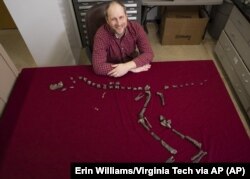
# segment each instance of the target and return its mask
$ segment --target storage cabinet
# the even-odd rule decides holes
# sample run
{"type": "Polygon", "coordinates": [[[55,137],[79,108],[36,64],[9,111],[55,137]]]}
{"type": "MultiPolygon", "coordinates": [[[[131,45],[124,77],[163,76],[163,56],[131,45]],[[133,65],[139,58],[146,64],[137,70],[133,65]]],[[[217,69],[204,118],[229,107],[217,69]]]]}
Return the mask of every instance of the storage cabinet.
{"type": "Polygon", "coordinates": [[[209,33],[214,39],[218,40],[221,33],[225,26],[230,14],[233,7],[234,6],[231,0],[224,0],[222,5],[212,6],[212,8],[210,14],[210,21],[208,25],[208,29],[207,29],[209,33]]]}
{"type": "Polygon", "coordinates": [[[250,24],[248,20],[241,13],[236,6],[234,6],[225,27],[220,36],[215,48],[215,52],[225,71],[230,80],[231,83],[239,99],[249,118],[250,118],[250,24]]]}
{"type": "MultiPolygon", "coordinates": [[[[88,46],[88,42],[86,26],[85,19],[86,13],[88,10],[89,9],[96,4],[109,1],[111,0],[72,0],[76,18],[80,35],[82,44],[83,48],[84,47],[88,46]]],[[[124,3],[126,7],[128,18],[130,20],[135,20],[139,22],[141,22],[141,0],[124,0],[124,3]]]]}

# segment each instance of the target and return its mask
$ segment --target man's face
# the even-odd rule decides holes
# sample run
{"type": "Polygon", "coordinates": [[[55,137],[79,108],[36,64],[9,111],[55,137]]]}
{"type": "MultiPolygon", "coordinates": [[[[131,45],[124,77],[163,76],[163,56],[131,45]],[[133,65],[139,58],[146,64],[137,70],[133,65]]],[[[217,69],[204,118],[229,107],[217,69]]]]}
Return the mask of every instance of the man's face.
{"type": "Polygon", "coordinates": [[[127,25],[127,16],[124,11],[123,7],[122,7],[118,4],[112,4],[109,8],[107,14],[108,12],[107,22],[111,28],[116,34],[121,35],[124,33],[127,25]]]}

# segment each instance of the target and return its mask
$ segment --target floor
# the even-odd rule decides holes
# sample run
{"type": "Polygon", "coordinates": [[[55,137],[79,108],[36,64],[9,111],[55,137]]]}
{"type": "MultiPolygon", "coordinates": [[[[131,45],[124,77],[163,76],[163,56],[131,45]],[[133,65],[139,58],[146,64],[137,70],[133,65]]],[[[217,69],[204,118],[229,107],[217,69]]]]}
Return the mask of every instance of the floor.
{"type": "MultiPolygon", "coordinates": [[[[250,138],[250,130],[246,122],[246,118],[241,111],[240,104],[239,106],[237,100],[234,95],[234,94],[231,90],[230,85],[228,85],[227,80],[224,76],[219,64],[216,59],[216,55],[214,53],[214,49],[216,41],[210,37],[207,32],[203,41],[200,45],[170,45],[162,46],[159,39],[158,34],[158,25],[154,23],[148,23],[147,25],[149,33],[148,32],[148,37],[152,46],[155,56],[154,61],[173,61],[196,60],[205,60],[210,59],[214,60],[220,74],[231,97],[236,109],[238,112],[244,126],[250,138]]],[[[23,68],[30,67],[36,67],[36,64],[20,34],[19,31],[14,29],[15,30],[0,30],[0,42],[3,46],[7,52],[9,56],[13,61],[19,71],[23,68]]],[[[84,49],[82,49],[80,57],[79,64],[83,64],[90,65],[90,61],[87,56],[84,49]]]]}

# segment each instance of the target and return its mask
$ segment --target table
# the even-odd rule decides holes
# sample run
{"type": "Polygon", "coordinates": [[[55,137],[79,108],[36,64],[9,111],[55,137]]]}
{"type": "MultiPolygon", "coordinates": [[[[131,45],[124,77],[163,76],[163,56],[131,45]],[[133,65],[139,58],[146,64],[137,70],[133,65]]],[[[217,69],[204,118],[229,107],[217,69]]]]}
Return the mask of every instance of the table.
{"type": "Polygon", "coordinates": [[[65,179],[70,177],[70,166],[71,162],[96,163],[153,163],[164,163],[173,155],[176,162],[185,163],[192,163],[191,157],[195,155],[201,150],[208,153],[200,161],[201,163],[212,162],[250,162],[250,141],[217,70],[212,60],[203,60],[201,61],[166,62],[153,62],[150,71],[136,74],[130,73],[118,79],[95,75],[91,66],[78,66],[31,68],[24,69],[18,77],[0,122],[0,177],[9,179],[24,178],[50,179],[55,178],[65,179]],[[144,106],[147,94],[143,90],[146,85],[150,85],[151,98],[144,114],[152,127],[149,132],[138,122],[138,115],[144,106]],[[171,121],[172,128],[198,141],[202,145],[199,149],[189,141],[181,138],[170,129],[162,126],[160,122],[160,114],[171,121]],[[173,148],[177,150],[176,154],[171,153],[153,136],[152,131],[173,148]],[[62,81],[63,87],[56,90],[50,90],[50,85],[62,81]],[[157,92],[164,94],[165,103],[163,107],[157,92]],[[141,100],[135,102],[135,97],[141,93],[145,95],[141,100]]]}
{"type": "Polygon", "coordinates": [[[148,32],[146,25],[147,15],[150,10],[155,7],[162,6],[182,6],[199,5],[204,5],[202,6],[209,5],[218,5],[223,3],[223,0],[142,0],[142,25],[143,25],[146,32],[148,32]]]}
{"type": "Polygon", "coordinates": [[[185,5],[215,5],[222,4],[223,2],[223,0],[142,0],[142,5],[147,6],[168,6],[185,5]]]}

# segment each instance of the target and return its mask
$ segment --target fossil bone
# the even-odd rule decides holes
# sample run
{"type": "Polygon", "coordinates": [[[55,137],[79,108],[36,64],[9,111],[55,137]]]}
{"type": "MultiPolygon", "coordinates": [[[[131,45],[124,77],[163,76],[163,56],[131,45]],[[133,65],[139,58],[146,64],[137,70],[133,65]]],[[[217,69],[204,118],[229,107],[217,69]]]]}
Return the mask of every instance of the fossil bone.
{"type": "Polygon", "coordinates": [[[155,93],[160,96],[162,106],[166,105],[165,104],[164,96],[163,93],[159,92],[155,93]]]}
{"type": "Polygon", "coordinates": [[[149,91],[145,91],[145,92],[147,95],[146,102],[144,103],[144,107],[148,107],[147,106],[151,98],[151,92],[149,91]]]}
{"type": "Polygon", "coordinates": [[[201,150],[190,159],[193,161],[199,157],[203,152],[203,150],[201,150]]]}
{"type": "Polygon", "coordinates": [[[147,84],[144,88],[145,91],[149,91],[150,90],[150,86],[148,85],[147,84]]]}
{"type": "Polygon", "coordinates": [[[144,97],[144,94],[143,93],[139,93],[135,98],[135,101],[138,101],[144,97]]]}
{"type": "Polygon", "coordinates": [[[154,139],[159,140],[161,140],[159,136],[152,131],[150,134],[152,135],[154,139]]]}
{"type": "Polygon", "coordinates": [[[176,154],[177,152],[177,150],[173,148],[165,142],[166,141],[161,140],[161,144],[172,154],[176,154]]]}
{"type": "Polygon", "coordinates": [[[98,84],[96,86],[98,89],[102,87],[100,86],[102,85],[98,84]]]}
{"type": "Polygon", "coordinates": [[[173,132],[181,137],[182,139],[186,139],[187,140],[193,144],[198,148],[201,149],[202,144],[196,140],[190,137],[191,136],[184,135],[180,132],[176,130],[173,128],[172,128],[171,124],[171,120],[167,120],[163,115],[160,115],[160,124],[165,127],[169,129],[172,129],[173,132]]]}
{"type": "Polygon", "coordinates": [[[103,84],[102,88],[105,89],[107,89],[107,85],[105,84],[103,84]]]}
{"type": "Polygon", "coordinates": [[[87,83],[89,85],[91,85],[92,81],[91,83],[91,80],[88,80],[87,83]]]}
{"type": "Polygon", "coordinates": [[[170,86],[166,85],[164,87],[165,91],[167,89],[169,89],[169,87],[170,86]]]}
{"type": "Polygon", "coordinates": [[[171,120],[167,120],[163,115],[160,115],[160,121],[161,125],[170,129],[171,127],[171,120]]]}
{"type": "Polygon", "coordinates": [[[152,126],[149,122],[147,118],[144,116],[144,120],[147,126],[150,126],[148,127],[152,128],[152,126]]]}
{"type": "Polygon", "coordinates": [[[106,92],[103,92],[102,96],[102,100],[105,96],[106,92]]]}
{"type": "Polygon", "coordinates": [[[141,117],[138,121],[138,123],[139,123],[148,131],[150,131],[150,129],[145,122],[146,121],[142,118],[141,117]]]}
{"type": "Polygon", "coordinates": [[[62,88],[61,91],[66,91],[68,89],[66,88],[62,88]]]}
{"type": "Polygon", "coordinates": [[[206,155],[208,155],[206,154],[208,153],[203,151],[197,158],[193,160],[193,163],[199,163],[202,158],[206,155]]]}
{"type": "Polygon", "coordinates": [[[50,84],[49,88],[51,89],[49,90],[54,90],[59,89],[63,87],[63,82],[61,81],[59,82],[54,84],[50,84]]]}
{"type": "Polygon", "coordinates": [[[173,163],[175,161],[174,156],[172,156],[168,158],[165,162],[166,163],[173,163]]]}
{"type": "Polygon", "coordinates": [[[185,139],[185,135],[184,135],[178,131],[173,128],[172,130],[175,134],[179,135],[182,139],[185,139]]]}
{"type": "Polygon", "coordinates": [[[200,149],[201,149],[202,144],[189,136],[185,136],[186,139],[192,143],[197,147],[200,149]]]}
{"type": "Polygon", "coordinates": [[[144,114],[146,110],[146,108],[144,107],[139,114],[139,118],[144,118],[144,114]]]}

